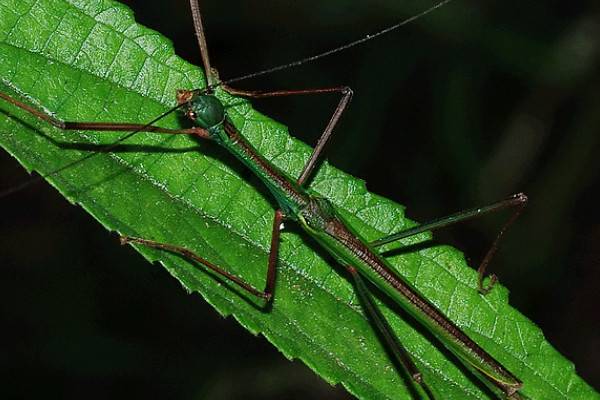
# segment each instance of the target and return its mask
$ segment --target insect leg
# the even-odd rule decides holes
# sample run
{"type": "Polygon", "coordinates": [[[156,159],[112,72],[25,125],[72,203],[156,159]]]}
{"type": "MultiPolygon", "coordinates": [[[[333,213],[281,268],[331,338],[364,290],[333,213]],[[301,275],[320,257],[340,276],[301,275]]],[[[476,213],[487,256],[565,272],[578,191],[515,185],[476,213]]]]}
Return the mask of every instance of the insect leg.
{"type": "Polygon", "coordinates": [[[223,88],[230,94],[253,98],[279,97],[284,96],[330,93],[340,93],[342,97],[336,107],[328,123],[320,137],[309,159],[305,165],[297,181],[298,185],[303,185],[311,175],[323,150],[327,144],[335,127],[350,101],[353,95],[351,88],[344,86],[335,87],[297,90],[261,91],[248,91],[235,89],[223,84],[223,88]]]}
{"type": "MultiPolygon", "coordinates": [[[[61,130],[98,131],[124,131],[129,133],[112,143],[101,148],[101,152],[106,152],[116,149],[122,142],[140,132],[147,132],[165,134],[178,134],[191,135],[205,139],[210,139],[208,132],[202,128],[196,127],[185,129],[174,129],[164,128],[152,125],[180,107],[181,105],[173,108],[159,116],[147,124],[102,122],[92,122],[64,121],[56,118],[34,107],[1,92],[0,93],[0,98],[61,130]]],[[[34,179],[29,180],[9,189],[0,191],[0,198],[6,197],[22,190],[44,179],[54,175],[83,162],[97,155],[99,153],[91,153],[79,159],[66,164],[55,170],[34,179]]]]}
{"type": "Polygon", "coordinates": [[[526,195],[522,193],[518,193],[504,200],[485,206],[462,211],[422,224],[418,226],[397,232],[374,241],[370,243],[371,246],[376,247],[427,231],[432,231],[476,218],[491,213],[508,208],[513,209],[513,212],[501,228],[478,268],[478,288],[481,293],[485,294],[489,292],[497,280],[497,276],[491,273],[489,284],[484,286],[483,282],[487,267],[492,259],[498,248],[501,239],[505,233],[512,225],[519,216],[527,203],[528,199],[526,195]]]}
{"type": "Polygon", "coordinates": [[[83,131],[87,130],[98,131],[108,131],[151,132],[171,134],[184,134],[200,136],[204,138],[208,138],[208,134],[202,128],[178,129],[171,129],[155,126],[151,124],[122,123],[104,122],[92,122],[64,121],[56,118],[12,97],[0,92],[0,98],[15,106],[48,123],[59,129],[66,130],[78,130],[83,131]]]}
{"type": "Polygon", "coordinates": [[[312,173],[321,153],[328,141],[331,134],[341,115],[352,98],[352,90],[347,86],[315,89],[295,90],[263,91],[248,91],[235,89],[219,82],[218,73],[211,67],[206,40],[204,28],[202,21],[200,8],[198,0],[190,0],[190,6],[193,18],[195,31],[197,38],[204,68],[207,78],[209,87],[221,86],[224,90],[233,95],[255,98],[278,97],[284,96],[314,94],[337,92],[343,94],[330,120],[318,141],[309,160],[304,167],[297,181],[298,185],[303,185],[312,173]]]}
{"type": "Polygon", "coordinates": [[[345,266],[353,279],[354,285],[364,311],[373,324],[380,337],[393,357],[395,362],[404,369],[411,381],[415,385],[415,389],[419,390],[422,398],[427,398],[433,400],[436,398],[431,389],[425,382],[421,373],[416,366],[409,353],[399,340],[392,330],[384,316],[374,302],[367,286],[363,279],[355,268],[351,266],[345,266]]]}
{"type": "Polygon", "coordinates": [[[217,274],[236,284],[243,289],[252,295],[264,300],[268,303],[272,300],[275,283],[276,269],[280,240],[281,224],[284,218],[283,212],[279,209],[275,211],[272,229],[272,233],[268,261],[266,281],[265,287],[262,291],[256,288],[241,278],[210,262],[189,249],[184,247],[141,238],[125,236],[120,236],[121,244],[128,244],[126,243],[138,244],[178,254],[190,260],[194,261],[203,265],[217,274]]]}

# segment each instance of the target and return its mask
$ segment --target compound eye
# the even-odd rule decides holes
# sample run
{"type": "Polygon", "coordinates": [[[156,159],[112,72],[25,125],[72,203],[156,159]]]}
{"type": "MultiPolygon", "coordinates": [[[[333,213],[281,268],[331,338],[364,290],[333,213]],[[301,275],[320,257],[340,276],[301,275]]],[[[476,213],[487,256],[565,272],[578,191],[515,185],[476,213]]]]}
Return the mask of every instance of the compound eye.
{"type": "Polygon", "coordinates": [[[196,121],[197,117],[197,113],[192,110],[188,110],[185,115],[186,115],[186,117],[193,121],[196,121]]]}

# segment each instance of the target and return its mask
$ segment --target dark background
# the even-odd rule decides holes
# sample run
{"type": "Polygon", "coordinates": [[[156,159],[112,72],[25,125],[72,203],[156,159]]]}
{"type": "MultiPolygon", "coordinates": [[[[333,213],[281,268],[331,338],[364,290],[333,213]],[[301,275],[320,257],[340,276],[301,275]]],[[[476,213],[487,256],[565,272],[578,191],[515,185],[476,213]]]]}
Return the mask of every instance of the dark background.
{"type": "MultiPolygon", "coordinates": [[[[596,153],[600,148],[600,78],[599,72],[600,8],[597,2],[481,2],[456,0],[445,8],[400,31],[311,65],[238,85],[250,89],[319,87],[349,84],[355,91],[355,98],[343,120],[328,157],[334,165],[366,180],[369,189],[406,205],[410,218],[423,221],[459,210],[489,203],[521,190],[530,196],[530,204],[520,221],[509,233],[493,266],[511,292],[511,303],[540,326],[550,342],[575,363],[580,376],[599,389],[600,328],[598,283],[600,277],[599,168],[596,153]]],[[[289,363],[263,339],[248,334],[231,319],[222,319],[197,295],[189,296],[162,268],[148,264],[129,248],[123,247],[78,207],[71,206],[46,184],[39,184],[13,197],[1,199],[0,244],[1,252],[0,307],[5,343],[0,362],[12,384],[2,387],[20,398],[41,391],[64,397],[108,398],[135,392],[135,396],[216,399],[348,398],[344,390],[324,384],[299,362],[289,363]]],[[[213,63],[223,79],[300,58],[366,35],[417,11],[419,2],[388,1],[203,1],[203,11],[213,63]]],[[[129,1],[139,21],[171,37],[180,56],[199,64],[186,1],[129,1]]],[[[338,99],[327,97],[256,101],[257,108],[290,126],[294,134],[313,144],[338,99]]],[[[506,216],[497,216],[440,232],[438,239],[462,248],[475,266],[506,216]]],[[[4,152],[0,156],[3,188],[28,177],[4,152]]]]}

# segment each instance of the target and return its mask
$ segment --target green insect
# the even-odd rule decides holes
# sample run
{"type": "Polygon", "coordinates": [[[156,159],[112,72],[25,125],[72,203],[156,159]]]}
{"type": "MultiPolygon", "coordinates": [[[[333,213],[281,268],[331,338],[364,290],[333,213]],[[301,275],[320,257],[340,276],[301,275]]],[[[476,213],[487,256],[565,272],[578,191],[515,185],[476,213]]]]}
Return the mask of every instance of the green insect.
{"type": "MultiPolygon", "coordinates": [[[[518,194],[487,206],[465,211],[421,225],[396,232],[371,240],[352,226],[350,220],[334,203],[310,187],[324,149],[353,94],[350,88],[342,86],[313,89],[267,91],[245,91],[229,87],[239,79],[221,81],[211,66],[197,1],[190,0],[191,7],[208,85],[200,89],[180,89],[177,94],[177,106],[148,123],[96,122],[64,122],[18,98],[23,95],[18,88],[7,84],[15,93],[0,93],[2,99],[31,115],[64,131],[125,131],[127,139],[140,132],[149,132],[150,142],[156,137],[186,136],[220,145],[250,170],[265,186],[275,201],[276,209],[272,218],[265,283],[264,287],[228,269],[192,247],[138,235],[127,223],[120,227],[121,241],[177,255],[194,265],[201,264],[231,288],[236,285],[241,291],[257,298],[256,307],[267,310],[275,308],[278,256],[283,223],[289,221],[295,223],[327,253],[331,256],[340,269],[346,271],[355,289],[358,302],[399,369],[405,373],[415,394],[423,398],[440,399],[442,391],[430,383],[391,326],[371,292],[374,287],[401,307],[425,328],[493,393],[501,398],[516,399],[530,398],[521,391],[523,384],[517,374],[506,367],[462,330],[410,282],[399,274],[380,249],[385,245],[506,208],[515,210],[484,259],[479,269],[479,291],[487,294],[495,280],[493,276],[487,286],[483,281],[485,269],[496,250],[498,240],[519,214],[527,199],[525,195],[518,194]],[[240,101],[230,97],[259,98],[338,93],[340,100],[315,147],[298,175],[294,176],[278,167],[245,137],[237,126],[238,115],[232,105],[240,101]],[[189,120],[190,126],[184,128],[153,125],[177,110],[189,120]]],[[[126,139],[122,138],[117,142],[101,148],[118,152],[118,147],[126,139]]],[[[77,169],[82,159],[76,159],[67,167],[77,169]]],[[[52,177],[62,173],[62,169],[51,172],[52,177]]],[[[140,174],[144,176],[147,166],[142,165],[140,174]]]]}

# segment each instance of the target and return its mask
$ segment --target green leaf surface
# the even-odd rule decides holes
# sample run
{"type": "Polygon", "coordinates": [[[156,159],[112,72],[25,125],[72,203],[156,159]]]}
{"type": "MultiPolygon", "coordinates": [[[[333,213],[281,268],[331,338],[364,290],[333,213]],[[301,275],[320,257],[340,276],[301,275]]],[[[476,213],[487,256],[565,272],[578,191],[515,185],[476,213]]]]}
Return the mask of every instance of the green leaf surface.
{"type": "MultiPolygon", "coordinates": [[[[102,153],[47,179],[70,201],[81,206],[110,231],[184,245],[261,288],[264,282],[274,202],[257,180],[246,173],[230,155],[208,143],[199,143],[185,137],[139,134],[111,153],[102,153]]],[[[174,105],[175,89],[203,87],[202,71],[175,56],[171,43],[155,32],[136,24],[130,11],[116,2],[97,0],[0,0],[0,76],[3,90],[66,120],[145,123],[174,105]]],[[[289,358],[299,358],[330,383],[341,383],[358,397],[368,399],[410,399],[404,379],[397,373],[364,316],[349,281],[312,242],[292,228],[283,233],[274,305],[269,312],[262,311],[242,292],[178,257],[144,248],[137,249],[150,261],[159,261],[189,292],[198,292],[224,316],[233,315],[249,332],[262,334],[289,358]]],[[[534,324],[508,305],[508,291],[499,285],[485,298],[476,293],[476,272],[466,265],[462,253],[448,246],[436,246],[408,252],[396,252],[389,258],[394,266],[452,320],[525,383],[522,393],[533,399],[591,399],[599,396],[575,374],[574,366],[549,345],[534,324]]],[[[28,169],[45,174],[89,154],[95,145],[113,143],[122,133],[62,132],[2,102],[0,118],[0,144],[28,169]]],[[[405,218],[402,206],[367,192],[363,182],[324,164],[312,184],[312,190],[330,199],[359,232],[372,239],[415,224],[405,218]]],[[[386,303],[382,310],[428,380],[443,399],[488,399],[475,379],[412,321],[405,321],[398,309],[386,303]]],[[[270,161],[296,177],[310,153],[309,147],[289,136],[286,127],[254,111],[246,101],[222,96],[232,106],[228,111],[236,126],[270,161]]],[[[160,122],[164,126],[178,126],[178,117],[171,116],[160,122]]],[[[428,238],[423,236],[404,241],[404,246],[428,238]]]]}

